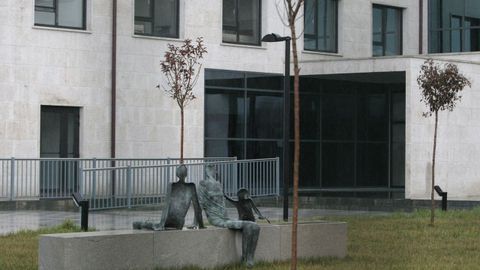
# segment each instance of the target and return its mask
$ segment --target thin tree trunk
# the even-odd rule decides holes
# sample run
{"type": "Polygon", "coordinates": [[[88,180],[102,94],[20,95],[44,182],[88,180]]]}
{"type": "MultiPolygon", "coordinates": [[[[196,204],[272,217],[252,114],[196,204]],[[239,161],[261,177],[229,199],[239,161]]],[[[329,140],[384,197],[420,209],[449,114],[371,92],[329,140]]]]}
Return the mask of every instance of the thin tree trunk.
{"type": "Polygon", "coordinates": [[[183,164],[184,162],[184,155],[183,157],[184,149],[184,112],[183,108],[180,109],[181,113],[181,126],[180,143],[180,163],[183,164]]]}
{"type": "Polygon", "coordinates": [[[430,226],[434,226],[435,206],[434,196],[435,176],[435,170],[436,150],[437,135],[438,123],[438,111],[436,111],[435,114],[434,138],[433,144],[432,165],[432,170],[431,195],[431,213],[430,226]]]}
{"type": "MultiPolygon", "coordinates": [[[[292,36],[292,45],[294,68],[294,155],[293,178],[293,213],[292,236],[291,270],[297,270],[297,239],[298,217],[298,193],[299,171],[300,137],[300,113],[299,109],[300,105],[299,88],[299,73],[300,71],[298,63],[297,44],[296,39],[295,18],[290,23],[291,32],[292,36]]],[[[290,59],[286,59],[286,61],[290,61],[290,59]]]]}

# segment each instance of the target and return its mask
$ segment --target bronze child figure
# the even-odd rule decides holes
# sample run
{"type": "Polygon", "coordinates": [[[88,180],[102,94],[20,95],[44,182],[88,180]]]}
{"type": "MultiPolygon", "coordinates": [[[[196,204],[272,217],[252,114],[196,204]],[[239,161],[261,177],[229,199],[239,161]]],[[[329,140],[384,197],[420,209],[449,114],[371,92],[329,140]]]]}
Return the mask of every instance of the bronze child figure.
{"type": "Polygon", "coordinates": [[[265,219],[269,223],[271,222],[267,218],[262,215],[250,197],[249,191],[244,188],[240,188],[237,193],[238,201],[232,199],[225,195],[225,198],[232,204],[236,207],[239,216],[239,220],[242,220],[256,222],[255,217],[253,211],[257,214],[259,219],[265,219]]]}

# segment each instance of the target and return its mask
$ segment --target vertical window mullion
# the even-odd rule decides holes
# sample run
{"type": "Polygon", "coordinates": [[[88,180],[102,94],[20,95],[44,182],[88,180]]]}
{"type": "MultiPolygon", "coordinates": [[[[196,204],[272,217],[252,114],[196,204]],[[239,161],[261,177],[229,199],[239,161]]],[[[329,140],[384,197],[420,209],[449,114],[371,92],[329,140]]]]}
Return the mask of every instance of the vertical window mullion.
{"type": "Polygon", "coordinates": [[[150,5],[150,19],[152,24],[151,28],[152,27],[151,31],[152,31],[151,35],[154,36],[155,36],[155,5],[155,0],[151,0],[150,5]]]}
{"type": "Polygon", "coordinates": [[[55,26],[59,26],[58,21],[58,0],[55,0],[54,2],[54,6],[55,22],[55,26]]]}
{"type": "Polygon", "coordinates": [[[236,35],[237,35],[236,39],[237,43],[240,43],[240,24],[239,13],[240,13],[239,6],[239,0],[236,0],[235,10],[236,26],[236,35]]]}
{"type": "Polygon", "coordinates": [[[315,0],[314,20],[314,24],[315,42],[315,49],[318,50],[319,50],[319,41],[318,43],[319,37],[318,23],[319,17],[318,15],[319,11],[319,4],[320,6],[319,0],[315,0]]]}

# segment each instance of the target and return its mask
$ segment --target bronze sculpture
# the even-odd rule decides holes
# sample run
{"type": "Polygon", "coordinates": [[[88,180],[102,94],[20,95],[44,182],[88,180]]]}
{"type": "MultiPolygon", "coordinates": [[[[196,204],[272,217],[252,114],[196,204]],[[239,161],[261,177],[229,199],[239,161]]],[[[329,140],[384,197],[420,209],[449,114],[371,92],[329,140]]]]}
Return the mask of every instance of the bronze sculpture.
{"type": "Polygon", "coordinates": [[[216,180],[216,171],[214,165],[207,165],[205,170],[206,176],[205,180],[201,181],[198,188],[200,204],[205,212],[210,223],[215,226],[236,230],[242,230],[242,260],[248,267],[252,267],[254,263],[254,255],[259,235],[260,229],[257,223],[251,221],[237,220],[232,220],[228,218],[225,206],[225,199],[221,183],[216,180]]]}
{"type": "Polygon", "coordinates": [[[265,219],[269,224],[270,222],[268,218],[264,217],[258,209],[251,198],[249,193],[247,189],[241,187],[237,193],[238,200],[236,201],[232,199],[225,195],[225,198],[232,204],[236,207],[240,221],[241,220],[256,222],[253,212],[257,214],[259,219],[265,219]]]}
{"type": "Polygon", "coordinates": [[[187,176],[187,167],[183,164],[176,168],[176,176],[179,178],[177,182],[169,184],[167,192],[166,205],[163,211],[160,223],[154,223],[149,221],[141,222],[133,222],[133,229],[150,229],[154,230],[175,229],[181,230],[184,226],[185,222],[185,217],[191,204],[193,204],[194,210],[194,227],[204,228],[201,209],[198,200],[195,185],[194,183],[186,183],[185,179],[187,176]]]}

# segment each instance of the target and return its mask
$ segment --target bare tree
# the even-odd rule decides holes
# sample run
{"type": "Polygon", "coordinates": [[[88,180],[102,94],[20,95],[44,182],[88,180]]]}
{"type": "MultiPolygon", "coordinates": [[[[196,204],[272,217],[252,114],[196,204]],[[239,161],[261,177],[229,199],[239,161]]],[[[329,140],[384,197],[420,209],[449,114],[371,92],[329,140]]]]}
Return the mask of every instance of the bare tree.
{"type": "MultiPolygon", "coordinates": [[[[297,36],[296,21],[300,18],[299,13],[304,3],[304,0],[283,0],[285,11],[284,23],[289,27],[291,34],[293,62],[294,66],[294,153],[293,176],[293,209],[292,232],[291,263],[291,270],[297,270],[297,239],[298,217],[298,194],[299,172],[300,146],[300,113],[299,78],[300,70],[298,61],[297,40],[297,36]]],[[[285,61],[290,61],[290,59],[285,59],[285,61]]]]}
{"type": "Polygon", "coordinates": [[[470,81],[459,72],[458,67],[454,64],[448,63],[442,66],[436,63],[431,59],[427,59],[421,67],[420,75],[417,78],[417,82],[422,90],[422,101],[426,104],[429,110],[422,115],[425,117],[429,117],[434,115],[435,119],[431,174],[432,172],[431,191],[431,214],[430,225],[434,226],[435,205],[434,200],[435,172],[436,150],[438,122],[438,112],[446,110],[451,111],[453,110],[456,104],[461,98],[460,92],[464,89],[465,86],[471,86],[470,81]]]}
{"type": "Polygon", "coordinates": [[[199,37],[194,44],[191,39],[186,39],[181,46],[176,46],[172,44],[168,44],[168,49],[164,55],[164,60],[160,62],[162,72],[166,79],[166,85],[162,85],[162,87],[169,96],[176,101],[180,109],[181,117],[180,144],[180,162],[183,163],[184,154],[184,111],[189,102],[196,98],[193,92],[193,88],[198,81],[200,70],[202,65],[200,61],[207,52],[207,50],[203,43],[203,39],[199,37]]]}

